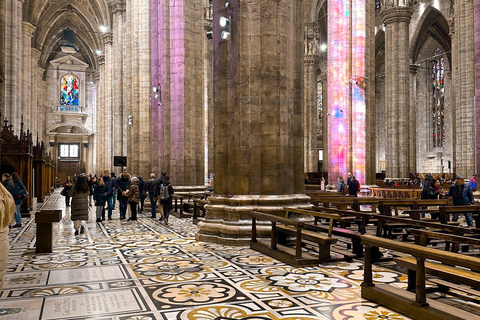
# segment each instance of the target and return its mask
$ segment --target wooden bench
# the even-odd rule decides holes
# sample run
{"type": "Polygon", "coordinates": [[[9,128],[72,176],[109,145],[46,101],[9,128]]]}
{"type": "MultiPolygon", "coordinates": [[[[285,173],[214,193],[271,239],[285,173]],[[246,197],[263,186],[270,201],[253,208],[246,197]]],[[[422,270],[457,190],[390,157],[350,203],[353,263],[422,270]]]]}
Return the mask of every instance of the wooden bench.
{"type": "Polygon", "coordinates": [[[208,200],[194,199],[194,208],[193,215],[192,219],[194,224],[197,224],[199,220],[199,219],[204,217],[206,212],[205,207],[205,205],[209,203],[209,201],[208,200]]]}
{"type": "Polygon", "coordinates": [[[172,197],[172,198],[174,205],[173,207],[174,211],[172,214],[178,218],[188,218],[192,216],[192,215],[187,212],[187,214],[184,213],[184,202],[183,204],[184,197],[181,195],[177,194],[173,194],[172,197]]]}
{"type": "MultiPolygon", "coordinates": [[[[319,262],[329,260],[330,258],[330,248],[331,244],[336,243],[338,238],[332,236],[331,227],[327,234],[311,231],[304,228],[305,223],[291,219],[257,211],[251,211],[252,223],[252,231],[251,248],[294,266],[318,265],[319,262]],[[257,218],[271,222],[271,237],[270,241],[261,239],[257,239],[257,218]],[[302,243],[303,239],[315,242],[319,247],[319,254],[318,258],[302,253],[302,243]],[[282,232],[295,237],[295,247],[294,249],[278,243],[278,232],[282,232]]],[[[332,221],[331,226],[333,229],[333,219],[338,218],[338,215],[329,215],[332,221]]]]}
{"type": "MultiPolygon", "coordinates": [[[[205,200],[207,196],[206,193],[189,193],[186,202],[184,199],[183,204],[183,211],[186,212],[190,212],[191,210],[192,214],[193,214],[195,206],[194,200],[196,199],[199,200],[205,200]]],[[[190,215],[187,217],[191,217],[191,215],[190,215]]]]}
{"type": "Polygon", "coordinates": [[[328,208],[315,206],[311,209],[313,210],[321,212],[334,213],[340,215],[340,225],[343,219],[346,222],[351,222],[353,217],[358,226],[358,231],[362,234],[366,234],[366,225],[369,223],[376,223],[377,221],[376,216],[379,214],[365,212],[361,212],[349,210],[343,210],[335,208],[328,208]]]}
{"type": "Polygon", "coordinates": [[[51,253],[53,248],[53,222],[60,222],[62,217],[62,210],[42,210],[35,213],[35,222],[37,223],[36,234],[36,253],[51,253]]]}
{"type": "Polygon", "coordinates": [[[440,214],[440,221],[443,223],[447,223],[450,219],[450,214],[463,214],[472,213],[474,220],[475,218],[476,224],[476,228],[480,228],[480,217],[479,215],[480,205],[468,205],[464,206],[447,206],[441,207],[439,208],[440,214]]]}
{"type": "MultiPolygon", "coordinates": [[[[361,235],[362,241],[365,246],[364,280],[362,284],[362,297],[398,312],[414,319],[431,320],[479,320],[480,317],[455,307],[444,304],[435,300],[427,299],[426,294],[426,269],[430,268],[429,261],[426,264],[426,259],[436,260],[446,264],[461,266],[472,270],[462,270],[462,277],[469,275],[473,278],[477,277],[480,269],[480,259],[455,253],[415,245],[368,235],[361,235]],[[415,284],[415,294],[394,286],[386,284],[374,284],[373,280],[371,247],[380,247],[414,256],[412,258],[406,257],[414,262],[412,269],[416,271],[415,284]]],[[[459,269],[454,267],[453,270],[442,269],[444,273],[450,274],[451,271],[459,269]]],[[[438,266],[443,268],[445,266],[439,263],[438,266]]]]}
{"type": "Polygon", "coordinates": [[[376,213],[378,205],[379,205],[379,199],[372,197],[355,197],[354,200],[354,205],[353,209],[356,211],[361,212],[361,206],[364,205],[369,205],[371,206],[371,210],[366,212],[371,212],[376,213]]]}
{"type": "Polygon", "coordinates": [[[435,239],[442,240],[446,242],[445,250],[447,251],[451,250],[451,252],[458,252],[461,244],[466,244],[467,246],[463,246],[464,252],[468,251],[468,246],[471,245],[480,245],[480,239],[458,235],[444,233],[435,231],[420,229],[410,229],[409,232],[410,234],[414,235],[416,244],[424,246],[427,246],[431,239],[435,239]],[[450,244],[452,245],[450,249],[450,244]]]}

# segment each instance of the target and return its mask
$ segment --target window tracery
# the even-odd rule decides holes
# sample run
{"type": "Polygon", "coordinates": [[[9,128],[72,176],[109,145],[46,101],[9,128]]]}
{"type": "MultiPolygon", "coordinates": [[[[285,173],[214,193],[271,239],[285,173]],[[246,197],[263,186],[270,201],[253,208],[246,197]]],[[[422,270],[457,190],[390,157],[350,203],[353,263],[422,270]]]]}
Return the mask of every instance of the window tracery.
{"type": "Polygon", "coordinates": [[[444,119],[445,115],[444,101],[445,91],[445,64],[443,55],[443,51],[439,48],[437,48],[434,55],[435,57],[432,63],[432,106],[433,136],[433,148],[445,147],[445,123],[444,119]]]}

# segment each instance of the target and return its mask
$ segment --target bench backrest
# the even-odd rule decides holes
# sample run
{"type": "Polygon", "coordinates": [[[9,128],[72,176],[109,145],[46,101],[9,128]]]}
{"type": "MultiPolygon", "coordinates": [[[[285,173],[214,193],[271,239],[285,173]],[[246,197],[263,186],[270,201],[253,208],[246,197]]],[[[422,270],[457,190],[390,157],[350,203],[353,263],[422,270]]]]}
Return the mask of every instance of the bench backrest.
{"type": "Polygon", "coordinates": [[[480,239],[473,238],[469,237],[455,235],[437,232],[427,230],[415,229],[410,229],[410,233],[414,235],[431,239],[436,239],[448,241],[452,242],[469,244],[474,245],[480,245],[480,239]]]}
{"type": "Polygon", "coordinates": [[[295,213],[303,215],[316,217],[321,218],[329,219],[329,223],[328,236],[330,237],[332,236],[332,232],[334,220],[339,220],[340,216],[337,214],[319,212],[311,210],[292,208],[283,208],[285,209],[286,217],[288,217],[290,212],[291,213],[295,213]]]}
{"type": "Polygon", "coordinates": [[[422,246],[409,243],[405,243],[394,240],[368,235],[362,235],[361,238],[364,245],[368,245],[376,247],[380,247],[412,255],[416,257],[439,261],[448,264],[462,266],[476,271],[480,271],[480,258],[473,257],[451,252],[441,250],[432,248],[427,248],[422,246]]]}
{"type": "Polygon", "coordinates": [[[457,213],[474,212],[480,210],[480,206],[478,205],[466,205],[464,206],[443,206],[439,208],[441,213],[457,213]]]}

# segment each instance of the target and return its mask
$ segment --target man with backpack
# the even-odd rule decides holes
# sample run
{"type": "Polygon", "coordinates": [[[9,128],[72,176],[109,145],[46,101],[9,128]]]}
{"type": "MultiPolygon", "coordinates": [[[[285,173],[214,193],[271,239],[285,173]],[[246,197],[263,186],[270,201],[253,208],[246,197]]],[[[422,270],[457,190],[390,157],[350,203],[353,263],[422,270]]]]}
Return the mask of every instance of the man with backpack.
{"type": "Polygon", "coordinates": [[[154,173],[150,173],[150,178],[145,184],[144,191],[148,193],[151,205],[151,214],[152,212],[151,218],[156,218],[156,210],[157,192],[158,187],[157,180],[154,173]]]}
{"type": "Polygon", "coordinates": [[[163,206],[163,214],[160,218],[160,221],[164,220],[165,224],[168,225],[168,221],[170,210],[172,206],[172,195],[175,193],[168,177],[165,174],[165,177],[163,181],[159,187],[159,194],[160,202],[163,206]]]}

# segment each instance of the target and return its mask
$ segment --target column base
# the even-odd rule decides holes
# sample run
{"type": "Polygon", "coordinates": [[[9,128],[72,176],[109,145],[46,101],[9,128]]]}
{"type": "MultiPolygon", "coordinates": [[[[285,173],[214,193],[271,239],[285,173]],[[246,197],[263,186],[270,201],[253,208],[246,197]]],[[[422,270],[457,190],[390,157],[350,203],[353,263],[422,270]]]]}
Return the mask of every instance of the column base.
{"type": "MultiPolygon", "coordinates": [[[[312,206],[309,202],[310,198],[304,194],[293,194],[289,195],[238,195],[229,197],[218,195],[209,197],[210,204],[205,205],[206,211],[205,218],[197,224],[197,228],[196,240],[235,246],[244,246],[250,244],[252,230],[251,225],[251,218],[249,212],[253,210],[274,214],[283,215],[283,207],[308,208],[312,206]]],[[[270,237],[271,223],[267,221],[257,221],[257,237],[270,237]]]]}
{"type": "Polygon", "coordinates": [[[199,186],[173,186],[174,188],[175,194],[182,195],[187,195],[190,193],[202,193],[206,192],[207,188],[207,186],[206,185],[203,185],[199,186]]]}

